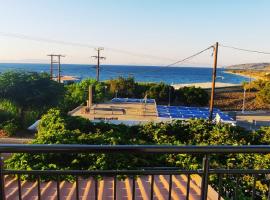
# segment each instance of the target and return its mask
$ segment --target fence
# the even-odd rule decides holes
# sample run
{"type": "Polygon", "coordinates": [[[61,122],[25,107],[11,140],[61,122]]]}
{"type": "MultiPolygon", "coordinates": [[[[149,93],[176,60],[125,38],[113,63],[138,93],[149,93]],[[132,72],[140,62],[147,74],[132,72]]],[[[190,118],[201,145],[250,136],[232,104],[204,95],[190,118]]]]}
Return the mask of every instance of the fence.
{"type": "MultiPolygon", "coordinates": [[[[249,154],[254,153],[263,154],[270,153],[270,146],[266,145],[254,146],[226,146],[180,146],[158,145],[35,145],[26,145],[0,144],[0,153],[27,153],[31,154],[48,153],[94,153],[115,154],[119,153],[154,154],[182,154],[199,155],[203,156],[202,168],[198,170],[186,170],[174,168],[170,169],[163,168],[151,169],[125,170],[97,170],[93,171],[87,170],[21,170],[5,169],[2,158],[0,164],[0,195],[1,199],[5,199],[5,175],[17,175],[19,199],[21,199],[21,182],[20,176],[24,174],[37,176],[38,199],[41,199],[40,176],[45,175],[54,175],[58,177],[60,175],[72,175],[76,177],[76,199],[79,199],[79,188],[78,177],[83,176],[94,176],[98,175],[103,176],[110,176],[114,177],[113,199],[117,199],[116,188],[116,175],[127,175],[132,177],[132,199],[135,199],[136,194],[135,185],[136,176],[145,175],[151,176],[151,182],[150,199],[153,199],[153,184],[155,175],[169,175],[169,182],[168,199],[172,199],[172,176],[175,175],[183,174],[187,176],[187,190],[186,199],[189,199],[190,185],[190,177],[193,173],[201,176],[201,200],[205,200],[207,199],[209,183],[209,175],[214,174],[218,176],[218,184],[217,188],[218,192],[218,199],[222,199],[221,194],[222,176],[227,175],[232,175],[239,176],[245,174],[253,175],[254,176],[252,192],[252,199],[255,199],[256,189],[256,176],[263,174],[270,174],[270,169],[210,169],[209,162],[211,155],[216,154],[240,154],[238,153],[249,154]]],[[[60,193],[59,180],[57,180],[57,199],[60,199],[60,193]]],[[[97,181],[95,181],[95,199],[97,199],[97,181]]],[[[237,200],[237,191],[235,195],[237,200]]]]}

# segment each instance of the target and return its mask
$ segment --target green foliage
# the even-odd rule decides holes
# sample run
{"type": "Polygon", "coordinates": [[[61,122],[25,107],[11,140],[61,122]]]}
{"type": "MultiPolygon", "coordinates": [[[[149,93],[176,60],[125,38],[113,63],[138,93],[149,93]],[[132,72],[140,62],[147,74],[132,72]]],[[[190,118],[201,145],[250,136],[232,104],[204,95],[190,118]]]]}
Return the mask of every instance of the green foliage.
{"type": "Polygon", "coordinates": [[[39,110],[40,114],[49,108],[57,105],[62,96],[64,92],[63,85],[51,80],[47,74],[43,73],[30,72],[18,71],[9,71],[0,74],[0,94],[1,98],[7,100],[16,106],[19,114],[21,126],[27,126],[25,123],[25,115],[26,111],[39,110]]]}
{"type": "Polygon", "coordinates": [[[270,82],[268,82],[270,81],[266,82],[264,86],[261,88],[257,94],[257,98],[263,103],[268,104],[270,105],[270,82]]]}
{"type": "Polygon", "coordinates": [[[82,81],[81,82],[68,85],[65,86],[65,95],[63,99],[60,104],[60,107],[63,112],[67,112],[73,109],[82,104],[86,104],[85,103],[88,98],[88,93],[90,84],[93,88],[93,92],[94,97],[93,101],[96,102],[103,102],[112,98],[112,96],[108,90],[108,85],[104,82],[97,82],[96,80],[92,79],[86,79],[82,81]]]}
{"type": "Polygon", "coordinates": [[[163,83],[159,83],[161,84],[156,84],[151,86],[147,92],[146,92],[149,98],[157,99],[155,100],[158,102],[164,102],[168,103],[169,99],[169,93],[171,93],[171,101],[173,101],[174,88],[171,86],[167,85],[163,83]]]}
{"type": "Polygon", "coordinates": [[[0,131],[1,129],[9,136],[10,136],[14,135],[17,130],[19,129],[18,110],[16,106],[9,101],[7,100],[0,100],[0,131]]]}
{"type": "Polygon", "coordinates": [[[13,136],[19,128],[18,122],[13,119],[6,121],[2,123],[1,122],[0,129],[1,129],[5,131],[5,134],[6,132],[8,136],[13,136]]]}
{"type": "Polygon", "coordinates": [[[51,81],[48,75],[44,73],[40,73],[19,71],[8,71],[10,72],[5,72],[0,75],[0,94],[2,98],[7,99],[19,106],[21,109],[32,107],[39,108],[45,106],[52,106],[57,104],[60,96],[59,94],[63,94],[63,89],[62,85],[54,81],[51,81]]]}
{"type": "Polygon", "coordinates": [[[114,94],[118,93],[117,94],[118,97],[136,97],[136,94],[134,93],[136,86],[136,84],[133,77],[123,78],[125,77],[120,77],[117,79],[112,79],[109,81],[108,82],[110,90],[111,93],[114,94]]]}
{"type": "MultiPolygon", "coordinates": [[[[228,124],[215,124],[202,120],[174,121],[171,123],[149,123],[142,125],[134,126],[116,125],[104,123],[91,123],[89,120],[78,117],[74,117],[63,115],[59,110],[51,109],[47,114],[42,116],[38,129],[38,133],[32,144],[108,144],[112,145],[121,144],[128,144],[133,145],[138,144],[181,145],[221,145],[226,144],[237,145],[260,144],[269,144],[270,132],[270,127],[264,127],[256,132],[248,132],[238,127],[232,126],[228,124]]],[[[55,154],[38,154],[34,155],[24,154],[14,154],[10,159],[6,161],[6,167],[13,169],[23,169],[27,170],[38,169],[63,169],[67,170],[78,169],[90,170],[103,169],[134,169],[144,167],[157,167],[159,166],[178,167],[182,169],[196,169],[201,168],[202,156],[181,154],[163,155],[158,155],[114,154],[55,154]]],[[[226,155],[211,155],[211,168],[240,168],[247,169],[251,168],[260,169],[269,169],[270,165],[270,155],[246,154],[241,154],[235,155],[230,154],[226,155]]],[[[238,179],[241,184],[239,194],[246,198],[250,195],[252,188],[252,176],[246,175],[238,179]]],[[[266,177],[260,176],[255,186],[262,197],[267,191],[266,177]]],[[[234,192],[236,177],[228,177],[222,181],[227,191],[234,192]]],[[[217,177],[213,175],[210,182],[217,185],[217,177]]],[[[71,180],[73,178],[64,176],[63,178],[71,180]]],[[[23,177],[31,179],[35,177],[23,177]]]]}
{"type": "Polygon", "coordinates": [[[261,104],[266,104],[270,105],[270,82],[269,80],[265,80],[260,79],[253,81],[250,83],[244,83],[244,88],[252,91],[256,91],[257,92],[256,96],[256,100],[261,104]]]}
{"type": "Polygon", "coordinates": [[[186,87],[176,90],[171,86],[164,83],[138,83],[134,81],[134,78],[130,77],[126,78],[121,77],[108,81],[111,93],[116,95],[116,92],[118,97],[127,97],[140,98],[144,98],[147,93],[148,98],[153,98],[159,103],[163,103],[167,104],[169,102],[169,98],[171,99],[171,103],[173,104],[206,106],[208,103],[209,98],[208,93],[204,90],[200,88],[190,87],[186,87]]]}
{"type": "Polygon", "coordinates": [[[207,92],[201,88],[191,87],[184,87],[177,90],[175,96],[176,94],[176,97],[177,101],[185,105],[192,106],[204,106],[208,104],[209,97],[207,92]]]}

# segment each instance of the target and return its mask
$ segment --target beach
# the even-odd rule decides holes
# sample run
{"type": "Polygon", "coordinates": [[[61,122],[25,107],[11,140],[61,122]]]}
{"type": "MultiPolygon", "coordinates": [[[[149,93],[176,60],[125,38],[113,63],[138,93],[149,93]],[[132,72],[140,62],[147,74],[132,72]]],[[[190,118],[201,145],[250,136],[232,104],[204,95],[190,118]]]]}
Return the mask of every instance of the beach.
{"type": "MultiPolygon", "coordinates": [[[[213,88],[212,87],[212,82],[203,82],[199,83],[195,83],[181,84],[173,84],[171,85],[175,88],[173,89],[178,89],[184,87],[192,87],[190,86],[199,87],[205,89],[213,88]]],[[[215,87],[218,88],[228,87],[241,86],[241,84],[226,83],[220,82],[216,82],[215,87]]]]}

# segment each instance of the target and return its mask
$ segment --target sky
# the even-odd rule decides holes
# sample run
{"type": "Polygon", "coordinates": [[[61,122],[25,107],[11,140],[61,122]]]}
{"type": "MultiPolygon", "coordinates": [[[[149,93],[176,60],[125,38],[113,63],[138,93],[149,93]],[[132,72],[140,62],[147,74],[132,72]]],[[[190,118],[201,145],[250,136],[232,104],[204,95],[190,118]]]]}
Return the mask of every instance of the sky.
{"type": "MultiPolygon", "coordinates": [[[[101,54],[107,58],[101,63],[106,64],[162,65],[167,65],[175,61],[180,60],[212,45],[216,42],[225,45],[270,52],[270,25],[269,16],[270,0],[264,0],[161,0],[78,0],[74,1],[60,0],[0,0],[0,62],[38,62],[45,63],[50,61],[46,54],[57,53],[66,55],[62,62],[67,63],[92,64],[96,62],[91,56],[96,54],[94,47],[105,47],[101,54]],[[64,41],[66,44],[47,42],[43,42],[47,40],[64,41]],[[39,38],[43,40],[31,40],[19,39],[23,37],[34,39],[39,38]],[[66,43],[73,43],[86,45],[70,45],[66,43]],[[16,35],[21,37],[12,37],[16,35]]],[[[252,62],[270,62],[270,55],[266,55],[251,53],[246,53],[222,47],[219,47],[218,62],[220,66],[252,62]]],[[[212,49],[181,65],[209,66],[213,64],[212,49]]]]}

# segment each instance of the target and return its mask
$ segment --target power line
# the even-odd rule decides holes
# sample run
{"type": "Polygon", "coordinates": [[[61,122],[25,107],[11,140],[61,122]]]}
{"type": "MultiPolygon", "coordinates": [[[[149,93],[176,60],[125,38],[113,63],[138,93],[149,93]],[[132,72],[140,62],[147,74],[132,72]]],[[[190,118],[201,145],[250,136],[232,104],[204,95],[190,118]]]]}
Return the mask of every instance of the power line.
{"type": "Polygon", "coordinates": [[[156,72],[172,66],[177,64],[182,63],[195,57],[212,48],[214,48],[212,44],[211,46],[207,47],[207,48],[202,50],[183,59],[172,63],[164,66],[160,69],[148,71],[143,71],[142,73],[148,72],[146,73],[152,72],[156,72]]]}
{"type": "MultiPolygon", "coordinates": [[[[21,39],[25,40],[29,40],[37,42],[41,42],[59,44],[64,45],[81,47],[86,48],[97,48],[101,45],[86,44],[84,43],[70,42],[59,40],[53,40],[45,38],[40,37],[28,36],[29,35],[10,33],[0,32],[0,35],[3,36],[8,37],[21,39]]],[[[163,57],[147,54],[136,53],[134,52],[128,51],[115,48],[105,47],[107,51],[108,50],[116,52],[123,54],[127,54],[132,56],[148,58],[153,59],[165,60],[169,60],[171,61],[174,59],[170,58],[163,57]]]]}
{"type": "Polygon", "coordinates": [[[270,52],[267,52],[255,50],[246,49],[232,46],[225,45],[219,44],[219,46],[232,49],[242,51],[254,53],[265,54],[270,55],[270,52]]]}

